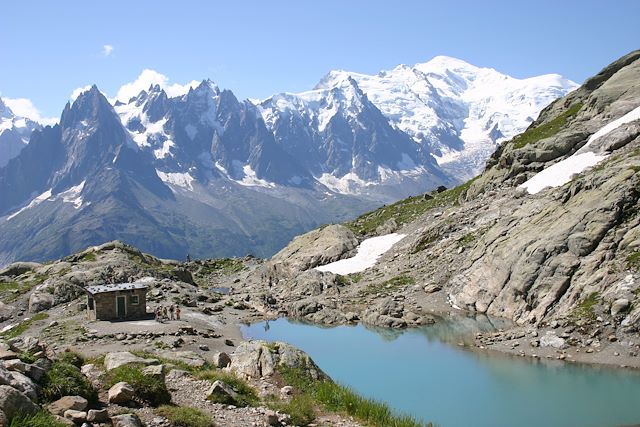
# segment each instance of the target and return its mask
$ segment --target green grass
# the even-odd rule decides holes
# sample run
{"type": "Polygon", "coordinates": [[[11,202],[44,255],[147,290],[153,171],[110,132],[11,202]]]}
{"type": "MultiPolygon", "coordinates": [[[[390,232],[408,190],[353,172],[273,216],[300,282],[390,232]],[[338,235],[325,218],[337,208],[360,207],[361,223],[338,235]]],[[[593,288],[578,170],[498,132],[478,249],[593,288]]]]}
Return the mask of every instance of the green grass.
{"type": "Polygon", "coordinates": [[[201,267],[200,274],[210,274],[215,273],[232,274],[241,271],[244,267],[243,261],[239,259],[235,258],[220,258],[222,259],[217,259],[205,261],[205,264],[201,267]]]}
{"type": "Polygon", "coordinates": [[[213,420],[209,415],[198,409],[189,407],[183,407],[168,405],[161,405],[156,411],[156,413],[166,418],[176,427],[210,427],[214,426],[213,420]]]}
{"type": "Polygon", "coordinates": [[[389,294],[394,292],[398,290],[415,284],[415,280],[413,277],[406,275],[400,275],[387,280],[376,284],[372,284],[367,287],[364,292],[368,294],[375,294],[379,293],[384,294],[389,294]]]}
{"type": "MultiPolygon", "coordinates": [[[[232,374],[222,371],[214,369],[207,369],[196,372],[195,376],[200,379],[209,381],[213,383],[218,380],[223,382],[230,386],[239,396],[237,403],[236,401],[237,406],[254,406],[260,401],[254,389],[245,381],[232,374]]],[[[226,402],[217,402],[221,404],[226,402]]]]}
{"type": "Polygon", "coordinates": [[[441,193],[434,194],[432,199],[425,200],[422,195],[407,198],[388,206],[384,206],[374,211],[364,214],[353,221],[345,224],[348,227],[355,233],[366,236],[374,234],[377,228],[392,218],[399,227],[412,221],[429,210],[439,207],[444,207],[455,206],[459,204],[459,198],[464,195],[470,186],[477,178],[474,178],[461,185],[441,193]]]}
{"type": "Polygon", "coordinates": [[[95,253],[93,252],[88,252],[84,254],[78,259],[78,261],[83,262],[95,262],[97,259],[97,257],[95,253]]]}
{"type": "Polygon", "coordinates": [[[266,402],[267,406],[271,409],[277,411],[287,414],[291,417],[291,424],[297,426],[307,426],[316,420],[315,402],[311,396],[307,394],[299,394],[293,396],[290,401],[274,400],[266,402]]]}
{"type": "Polygon", "coordinates": [[[13,302],[20,296],[28,292],[34,287],[43,283],[49,276],[37,274],[19,280],[15,280],[0,282],[0,300],[6,303],[13,302]]]}
{"type": "Polygon", "coordinates": [[[423,427],[432,425],[422,423],[410,416],[395,414],[387,405],[360,396],[349,388],[335,383],[329,380],[313,380],[303,369],[297,368],[280,367],[278,372],[286,384],[294,387],[301,395],[306,396],[329,412],[344,414],[348,415],[369,426],[376,427],[423,427]]]}
{"type": "Polygon", "coordinates": [[[7,427],[67,427],[67,424],[61,422],[56,420],[53,415],[43,410],[39,410],[39,411],[31,415],[18,415],[13,418],[7,427]]]}
{"type": "Polygon", "coordinates": [[[32,317],[27,320],[21,322],[12,328],[2,333],[0,333],[0,337],[8,340],[19,336],[28,330],[34,322],[43,320],[48,318],[50,316],[46,313],[42,312],[36,314],[32,317]]]}
{"type": "Polygon", "coordinates": [[[636,271],[640,270],[640,251],[636,251],[628,256],[626,259],[627,264],[627,268],[632,270],[636,270],[636,271]]]}
{"type": "Polygon", "coordinates": [[[148,351],[140,350],[131,350],[130,352],[136,356],[147,359],[151,358],[159,360],[162,364],[166,365],[172,369],[178,369],[193,373],[194,372],[200,370],[208,369],[211,366],[207,363],[201,367],[197,368],[190,365],[185,362],[178,360],[171,359],[162,357],[154,353],[148,351]]]}
{"type": "Polygon", "coordinates": [[[151,375],[147,375],[142,372],[145,366],[135,365],[122,365],[107,372],[104,379],[106,386],[110,387],[119,382],[125,382],[131,385],[135,391],[137,397],[153,406],[156,406],[170,402],[171,396],[167,388],[163,379],[151,375]]]}
{"type": "Polygon", "coordinates": [[[80,355],[74,352],[70,351],[65,351],[58,354],[58,360],[62,362],[70,364],[79,368],[84,364],[84,358],[80,355]]]}
{"type": "Polygon", "coordinates": [[[595,308],[601,298],[598,292],[595,292],[590,294],[578,304],[571,314],[574,321],[591,321],[595,320],[596,316],[595,312],[595,308]]]}
{"type": "Polygon", "coordinates": [[[579,112],[582,107],[581,102],[573,105],[564,112],[551,120],[545,123],[535,127],[530,127],[523,133],[515,137],[511,141],[515,148],[519,149],[545,138],[548,138],[558,133],[567,123],[571,119],[579,112]]]}
{"type": "Polygon", "coordinates": [[[72,396],[77,395],[84,397],[90,402],[97,402],[98,398],[97,392],[89,381],[80,371],[77,367],[69,363],[62,361],[55,361],[43,377],[41,395],[45,401],[54,401],[68,395],[72,396]]]}

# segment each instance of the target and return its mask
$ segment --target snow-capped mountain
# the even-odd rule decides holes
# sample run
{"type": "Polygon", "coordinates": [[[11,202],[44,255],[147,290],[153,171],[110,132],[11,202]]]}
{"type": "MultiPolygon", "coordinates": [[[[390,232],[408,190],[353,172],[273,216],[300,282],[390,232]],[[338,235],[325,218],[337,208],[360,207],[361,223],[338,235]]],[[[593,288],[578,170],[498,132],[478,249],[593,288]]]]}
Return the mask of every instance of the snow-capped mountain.
{"type": "Polygon", "coordinates": [[[27,144],[33,130],[41,128],[39,124],[27,118],[16,116],[10,108],[0,99],[0,168],[8,163],[8,161],[17,156],[20,152],[27,144]]]}
{"type": "MultiPolygon", "coordinates": [[[[0,265],[18,259],[53,259],[84,247],[117,238],[161,257],[254,255],[271,256],[294,236],[322,224],[350,219],[381,204],[429,191],[440,185],[450,187],[478,171],[499,142],[524,129],[546,103],[574,86],[557,75],[519,80],[455,60],[440,57],[412,68],[402,66],[377,76],[331,71],[313,90],[297,94],[277,94],[261,102],[239,101],[230,90],[222,90],[209,80],[168,89],[154,83],[129,99],[109,100],[93,85],[64,108],[59,124],[42,128],[16,117],[4,105],[0,106],[3,127],[22,136],[20,149],[0,172],[0,265]],[[34,129],[26,146],[23,141],[30,126],[34,129]]],[[[0,143],[0,154],[8,156],[9,150],[0,143]]]]}
{"type": "Polygon", "coordinates": [[[330,87],[321,88],[295,95],[289,94],[276,95],[260,103],[259,107],[267,125],[273,132],[277,143],[282,149],[301,162],[314,176],[318,181],[334,191],[346,194],[381,193],[386,188],[396,197],[414,192],[419,188],[432,188],[440,184],[450,185],[456,181],[442,172],[431,154],[413,141],[409,135],[393,126],[377,107],[370,101],[353,78],[345,74],[343,79],[335,81],[330,87]]]}
{"type": "MultiPolygon", "coordinates": [[[[289,120],[291,110],[307,109],[305,118],[312,129],[320,130],[338,111],[331,102],[322,102],[324,94],[342,88],[348,80],[354,81],[370,102],[376,106],[395,128],[401,130],[413,139],[421,151],[435,156],[440,166],[459,180],[465,180],[478,174],[499,143],[509,139],[526,129],[546,105],[576,88],[577,84],[556,74],[551,74],[525,79],[517,79],[488,68],[480,68],[454,58],[440,56],[412,67],[401,65],[389,71],[383,71],[376,75],[369,75],[344,71],[332,71],[322,78],[313,91],[296,94],[280,94],[264,101],[260,105],[266,122],[277,136],[281,121],[289,120]],[[308,102],[318,98],[321,102],[308,102]]],[[[354,110],[360,101],[354,98],[353,106],[341,106],[344,111],[354,110]]]]}

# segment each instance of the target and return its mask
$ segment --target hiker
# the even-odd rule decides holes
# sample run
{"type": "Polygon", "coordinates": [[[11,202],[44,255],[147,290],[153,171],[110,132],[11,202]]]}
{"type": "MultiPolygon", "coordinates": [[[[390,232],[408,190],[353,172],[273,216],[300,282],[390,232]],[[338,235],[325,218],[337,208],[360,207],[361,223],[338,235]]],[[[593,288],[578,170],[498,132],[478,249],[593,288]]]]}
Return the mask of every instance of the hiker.
{"type": "Polygon", "coordinates": [[[174,305],[171,305],[169,309],[170,316],[170,320],[175,320],[174,313],[174,309],[175,311],[174,305]]]}
{"type": "Polygon", "coordinates": [[[187,254],[186,260],[187,262],[191,262],[191,259],[190,254],[187,254]]]}
{"type": "Polygon", "coordinates": [[[168,319],[168,311],[166,306],[162,308],[163,318],[168,319]]]}
{"type": "Polygon", "coordinates": [[[180,317],[181,311],[178,305],[177,307],[176,305],[175,310],[176,316],[176,320],[180,320],[180,317]]]}

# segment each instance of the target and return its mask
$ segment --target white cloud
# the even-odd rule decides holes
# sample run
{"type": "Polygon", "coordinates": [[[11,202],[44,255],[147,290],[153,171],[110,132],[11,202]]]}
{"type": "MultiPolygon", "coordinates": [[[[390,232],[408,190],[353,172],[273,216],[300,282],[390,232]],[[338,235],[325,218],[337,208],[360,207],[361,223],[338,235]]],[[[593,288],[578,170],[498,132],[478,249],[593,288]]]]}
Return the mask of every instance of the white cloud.
{"type": "Polygon", "coordinates": [[[84,92],[89,90],[91,87],[91,85],[88,85],[81,87],[74,89],[70,97],[70,100],[73,102],[84,92]]]}
{"type": "Polygon", "coordinates": [[[115,102],[116,99],[127,103],[129,99],[138,95],[142,90],[146,90],[152,85],[158,85],[163,88],[169,97],[179,96],[187,93],[190,88],[198,86],[199,82],[194,80],[183,85],[177,84],[169,84],[168,81],[169,81],[168,77],[154,70],[148,69],[144,69],[135,81],[123,85],[118,91],[115,98],[110,101],[115,102]]]}
{"type": "Polygon", "coordinates": [[[31,100],[24,98],[2,98],[3,102],[11,109],[16,116],[26,117],[43,125],[52,125],[58,122],[58,118],[50,118],[42,117],[40,112],[34,105],[31,100]]]}
{"type": "Polygon", "coordinates": [[[102,53],[105,57],[111,55],[114,49],[114,46],[109,44],[104,44],[103,47],[102,53]]]}

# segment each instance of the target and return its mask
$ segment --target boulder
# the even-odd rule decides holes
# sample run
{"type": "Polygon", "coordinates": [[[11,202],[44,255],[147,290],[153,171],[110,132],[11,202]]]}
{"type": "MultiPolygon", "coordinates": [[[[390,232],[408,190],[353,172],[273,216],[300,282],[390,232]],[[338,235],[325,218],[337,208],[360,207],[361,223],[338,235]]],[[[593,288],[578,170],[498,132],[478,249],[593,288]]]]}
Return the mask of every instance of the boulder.
{"type": "Polygon", "coordinates": [[[25,352],[33,354],[44,350],[41,344],[37,338],[30,336],[26,336],[24,337],[18,337],[13,339],[9,341],[9,345],[11,350],[18,353],[25,352]]]}
{"type": "Polygon", "coordinates": [[[0,411],[3,412],[9,422],[16,414],[24,415],[35,413],[39,408],[24,394],[12,387],[7,385],[0,385],[0,411]]]}
{"type": "Polygon", "coordinates": [[[611,306],[611,314],[612,316],[616,316],[616,315],[624,312],[628,309],[630,305],[630,301],[625,298],[621,298],[614,301],[611,306]]]}
{"type": "Polygon", "coordinates": [[[206,398],[216,403],[231,405],[237,405],[239,395],[227,384],[222,381],[216,380],[209,389],[206,394],[206,398]]]}
{"type": "Polygon", "coordinates": [[[147,359],[136,356],[129,352],[117,352],[109,353],[105,356],[104,363],[105,369],[108,371],[124,365],[131,364],[135,364],[152,365],[161,363],[156,359],[147,359]]]}
{"type": "Polygon", "coordinates": [[[113,427],[142,427],[142,424],[140,420],[137,415],[131,414],[124,414],[111,417],[111,422],[113,427]]]}
{"type": "Polygon", "coordinates": [[[29,313],[35,313],[49,309],[54,305],[55,301],[54,295],[44,292],[35,291],[30,295],[29,302],[29,313]]]}
{"type": "Polygon", "coordinates": [[[230,365],[231,363],[231,359],[227,353],[223,352],[218,352],[213,355],[212,362],[215,367],[220,368],[224,368],[230,365]]]}
{"type": "Polygon", "coordinates": [[[131,385],[125,382],[119,382],[112,386],[108,391],[108,400],[110,403],[121,404],[125,404],[129,402],[133,399],[135,395],[135,391],[131,385]]]}
{"type": "Polygon", "coordinates": [[[431,285],[426,285],[424,288],[424,292],[428,294],[433,293],[434,293],[441,290],[442,289],[441,285],[433,284],[429,284],[431,285]]]}
{"type": "Polygon", "coordinates": [[[10,371],[12,378],[10,385],[16,389],[23,393],[33,401],[37,401],[38,397],[38,386],[30,378],[23,374],[19,372],[14,371],[12,372],[10,371]]]}
{"type": "Polygon", "coordinates": [[[87,412],[83,411],[79,411],[70,409],[64,412],[64,418],[66,418],[72,421],[77,424],[80,424],[85,422],[87,418],[87,412]]]}
{"type": "Polygon", "coordinates": [[[565,345],[565,341],[563,338],[559,337],[552,331],[548,331],[547,333],[540,338],[540,346],[543,347],[561,348],[565,345]]]}
{"type": "Polygon", "coordinates": [[[109,414],[107,410],[107,409],[92,409],[88,411],[87,416],[87,421],[91,423],[105,423],[109,421],[109,414]]]}
{"type": "Polygon", "coordinates": [[[25,273],[32,271],[37,268],[41,266],[41,264],[33,262],[16,262],[0,270],[0,276],[13,277],[19,276],[25,273]]]}
{"type": "Polygon", "coordinates": [[[142,369],[143,374],[150,376],[160,378],[158,379],[164,380],[165,376],[165,369],[164,365],[152,365],[146,367],[142,369]]]}
{"type": "Polygon", "coordinates": [[[272,375],[276,370],[278,366],[284,366],[304,369],[308,375],[316,379],[321,379],[328,378],[305,352],[283,342],[269,343],[262,341],[251,341],[241,343],[235,350],[231,357],[230,370],[244,377],[258,379],[264,376],[272,375]]]}
{"type": "Polygon", "coordinates": [[[6,360],[13,359],[17,358],[18,354],[13,351],[9,350],[4,350],[0,349],[0,360],[6,360]]]}
{"type": "Polygon", "coordinates": [[[62,425],[70,427],[77,427],[75,421],[74,423],[71,419],[65,418],[62,416],[57,415],[53,415],[53,417],[55,420],[56,421],[62,425]]]}
{"type": "Polygon", "coordinates": [[[10,371],[15,371],[23,373],[23,374],[27,372],[27,364],[18,359],[11,359],[9,360],[5,360],[3,363],[5,368],[10,371]]]}
{"type": "Polygon", "coordinates": [[[68,410],[83,411],[87,409],[88,403],[87,399],[80,396],[65,396],[52,403],[47,406],[47,410],[53,414],[62,416],[68,410]]]}

